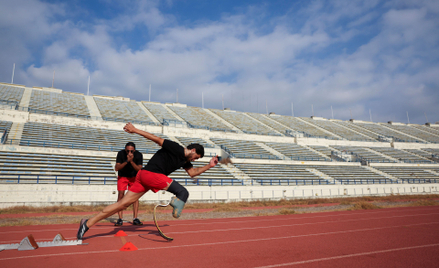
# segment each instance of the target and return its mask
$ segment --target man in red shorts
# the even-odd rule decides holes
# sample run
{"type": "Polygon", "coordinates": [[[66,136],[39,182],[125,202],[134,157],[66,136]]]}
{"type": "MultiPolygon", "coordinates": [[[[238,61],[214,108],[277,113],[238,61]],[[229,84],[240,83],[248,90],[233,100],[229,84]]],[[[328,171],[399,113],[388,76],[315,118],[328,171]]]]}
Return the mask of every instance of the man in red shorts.
{"type": "Polygon", "coordinates": [[[137,129],[130,123],[125,125],[124,130],[129,133],[134,133],[142,136],[158,144],[162,148],[154,154],[145,167],[138,172],[134,183],[122,199],[115,203],[108,206],[95,216],[89,219],[82,219],[77,234],[77,239],[80,241],[87,230],[98,222],[112,215],[117,212],[127,208],[128,206],[137,201],[148,191],[158,192],[160,190],[165,190],[175,194],[170,204],[173,208],[173,216],[176,218],[180,217],[183,208],[189,196],[187,189],[167,176],[177,169],[183,167],[190,177],[195,177],[215,166],[218,162],[218,156],[213,157],[208,164],[202,167],[194,168],[191,162],[203,157],[204,155],[204,149],[202,145],[196,144],[192,144],[184,148],[175,142],[158,137],[148,132],[137,129]]]}
{"type": "MultiPolygon", "coordinates": [[[[122,199],[125,194],[125,191],[130,189],[133,184],[134,184],[137,173],[142,168],[143,162],[143,155],[139,151],[135,150],[135,145],[133,142],[129,142],[125,145],[125,149],[118,152],[116,159],[115,171],[119,172],[118,173],[117,187],[118,193],[118,201],[122,199]]],[[[137,216],[138,215],[139,201],[133,202],[133,225],[143,225],[140,221],[137,216]]],[[[123,225],[123,210],[118,212],[119,218],[115,224],[115,226],[119,226],[123,225]]]]}

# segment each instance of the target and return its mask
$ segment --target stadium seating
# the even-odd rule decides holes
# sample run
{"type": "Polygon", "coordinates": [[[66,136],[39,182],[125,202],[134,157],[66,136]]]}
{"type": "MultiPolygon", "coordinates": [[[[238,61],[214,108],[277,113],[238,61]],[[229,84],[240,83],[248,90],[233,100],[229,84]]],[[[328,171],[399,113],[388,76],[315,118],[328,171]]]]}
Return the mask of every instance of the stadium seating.
{"type": "Polygon", "coordinates": [[[94,99],[100,112],[102,117],[104,120],[125,122],[129,121],[134,123],[155,125],[154,121],[142,110],[136,102],[132,101],[127,101],[97,97],[94,97],[94,99]]]}
{"type": "Polygon", "coordinates": [[[170,120],[179,121],[179,119],[177,118],[172,114],[161,104],[157,104],[149,102],[142,102],[142,103],[156,118],[159,122],[163,122],[163,120],[170,120]]]}
{"type": "Polygon", "coordinates": [[[278,159],[278,157],[274,155],[270,152],[257,145],[253,141],[236,140],[228,139],[214,138],[210,138],[214,143],[223,148],[228,152],[234,157],[241,158],[266,159],[278,159]]]}
{"type": "Polygon", "coordinates": [[[239,113],[234,111],[225,111],[214,109],[209,109],[213,112],[225,120],[229,122],[238,128],[245,133],[249,134],[266,135],[271,135],[280,136],[281,134],[276,132],[255,120],[247,116],[243,113],[239,113]]]}
{"type": "Polygon", "coordinates": [[[169,106],[169,108],[186,121],[191,127],[196,128],[206,129],[214,131],[218,131],[235,132],[234,130],[220,120],[216,118],[207,112],[203,109],[195,107],[187,107],[173,106],[169,106]]]}
{"type": "Polygon", "coordinates": [[[70,93],[61,93],[39,90],[33,90],[29,104],[29,112],[35,113],[46,114],[51,114],[65,116],[71,116],[76,117],[85,118],[89,117],[89,111],[87,106],[83,95],[70,93]]]}
{"type": "Polygon", "coordinates": [[[117,180],[111,162],[114,158],[91,156],[77,156],[31,153],[9,152],[4,152],[0,151],[0,183],[38,183],[61,184],[115,184],[117,180]]]}
{"type": "MultiPolygon", "coordinates": [[[[64,148],[85,150],[108,151],[118,151],[123,149],[128,141],[133,141],[136,145],[136,149],[144,153],[152,154],[157,151],[160,147],[152,141],[147,140],[140,136],[127,133],[122,130],[115,130],[81,127],[63,125],[29,122],[24,125],[23,134],[19,145],[26,146],[48,147],[59,148],[64,148]]],[[[154,133],[156,135],[167,139],[165,135],[154,133]]]]}
{"type": "MultiPolygon", "coordinates": [[[[128,141],[135,142],[137,150],[144,153],[145,163],[160,147],[156,144],[138,135],[127,134],[114,123],[98,121],[90,116],[88,105],[94,101],[103,119],[109,121],[130,121],[152,128],[155,135],[177,141],[186,146],[192,143],[198,143],[212,150],[224,150],[237,160],[228,166],[218,165],[197,177],[196,183],[181,168],[169,176],[186,185],[214,186],[229,185],[264,185],[381,184],[406,183],[437,183],[439,179],[439,128],[436,124],[427,125],[331,120],[320,118],[307,118],[270,114],[246,113],[228,110],[208,109],[177,104],[165,104],[142,101],[138,102],[120,97],[103,96],[85,97],[81,94],[71,93],[53,89],[31,89],[0,83],[0,109],[8,118],[0,122],[0,132],[13,130],[15,139],[9,135],[0,151],[0,183],[114,184],[116,177],[113,167],[116,152],[122,149],[128,141]],[[30,113],[25,124],[6,114],[11,110],[30,113]],[[29,107],[19,107],[23,97],[29,100],[29,107]],[[115,156],[94,156],[92,152],[99,152],[115,156]],[[17,149],[27,148],[41,152],[23,152],[17,149]],[[40,153],[46,148],[57,153],[40,153]],[[72,156],[67,153],[66,149],[76,151],[72,156]],[[40,114],[53,115],[50,120],[40,114]],[[161,125],[170,126],[167,133],[161,125]],[[345,161],[354,161],[359,163],[339,163],[345,161]],[[174,122],[180,126],[171,126],[169,122],[174,122]],[[198,132],[203,133],[202,138],[198,136],[198,132]],[[72,116],[78,118],[70,122],[72,116]],[[342,155],[351,155],[343,159],[342,155]]],[[[208,158],[194,162],[195,168],[207,164],[208,158]]]]}

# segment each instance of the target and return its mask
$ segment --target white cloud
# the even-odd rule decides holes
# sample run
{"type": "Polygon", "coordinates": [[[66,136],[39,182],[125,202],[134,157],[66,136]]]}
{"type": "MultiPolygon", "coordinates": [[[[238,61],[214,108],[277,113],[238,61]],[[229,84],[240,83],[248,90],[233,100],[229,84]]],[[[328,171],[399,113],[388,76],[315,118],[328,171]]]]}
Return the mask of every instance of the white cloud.
{"type": "MultiPolygon", "coordinates": [[[[87,27],[73,21],[54,19],[64,13],[64,7],[30,0],[26,4],[34,7],[33,15],[22,5],[7,4],[19,15],[14,19],[17,35],[9,31],[7,35],[19,45],[13,49],[0,41],[3,57],[20,58],[21,63],[32,62],[34,52],[40,54],[39,64],[30,64],[22,70],[22,80],[30,86],[50,86],[53,70],[57,72],[55,86],[70,91],[85,92],[87,77],[91,75],[91,91],[95,94],[124,96],[146,101],[148,86],[152,84],[154,101],[169,102],[174,101],[176,88],[180,91],[179,101],[191,105],[201,106],[201,91],[205,97],[205,107],[222,108],[222,95],[226,106],[237,110],[265,112],[265,101],[272,112],[291,115],[291,102],[294,102],[296,116],[311,116],[311,103],[322,116],[330,117],[330,107],[333,106],[335,116],[341,119],[357,118],[369,120],[369,108],[375,114],[374,121],[388,121],[388,117],[405,118],[405,110],[410,108],[414,119],[422,123],[425,109],[439,121],[439,114],[435,107],[438,102],[438,37],[435,33],[439,23],[437,17],[439,9],[433,1],[414,4],[386,3],[387,10],[382,9],[377,1],[315,1],[300,11],[289,10],[289,16],[296,15],[304,20],[298,23],[286,16],[279,18],[269,18],[271,30],[260,31],[260,22],[253,21],[252,12],[235,15],[223,15],[222,20],[199,22],[195,25],[179,25],[173,15],[161,13],[157,1],[128,2],[116,18],[89,22],[87,27]],[[119,34],[135,32],[138,27],[147,27],[150,37],[144,44],[133,46],[121,40],[119,34]],[[36,47],[31,45],[34,40],[40,41],[36,47]],[[19,18],[27,18],[24,23],[19,18]]],[[[2,28],[11,24],[0,19],[2,28]]],[[[8,65],[1,65],[3,71],[8,65]]]]}

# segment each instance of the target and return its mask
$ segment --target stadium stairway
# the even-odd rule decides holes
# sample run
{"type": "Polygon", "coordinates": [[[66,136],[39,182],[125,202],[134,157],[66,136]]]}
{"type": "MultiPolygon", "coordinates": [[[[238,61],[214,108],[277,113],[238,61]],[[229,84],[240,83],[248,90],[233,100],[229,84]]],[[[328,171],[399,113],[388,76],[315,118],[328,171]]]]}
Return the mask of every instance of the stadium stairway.
{"type": "Polygon", "coordinates": [[[10,144],[17,145],[21,142],[20,141],[23,133],[24,125],[26,124],[22,123],[13,122],[10,131],[8,135],[8,140],[12,140],[14,141],[10,144]]]}
{"type": "Polygon", "coordinates": [[[92,96],[84,96],[85,101],[91,117],[96,120],[103,121],[102,116],[97,105],[92,96]]]}
{"type": "Polygon", "coordinates": [[[272,154],[278,157],[280,158],[278,159],[283,159],[290,158],[286,156],[274,149],[270,147],[265,144],[259,142],[255,142],[255,144],[261,147],[272,154]]]}
{"type": "Polygon", "coordinates": [[[401,182],[398,178],[391,175],[383,172],[370,166],[362,166],[365,168],[371,171],[372,172],[373,172],[382,176],[388,178],[388,179],[398,183],[402,183],[401,182]]]}
{"type": "Polygon", "coordinates": [[[330,176],[314,168],[307,168],[306,170],[314,174],[327,181],[331,184],[341,184],[341,183],[330,176]]]}

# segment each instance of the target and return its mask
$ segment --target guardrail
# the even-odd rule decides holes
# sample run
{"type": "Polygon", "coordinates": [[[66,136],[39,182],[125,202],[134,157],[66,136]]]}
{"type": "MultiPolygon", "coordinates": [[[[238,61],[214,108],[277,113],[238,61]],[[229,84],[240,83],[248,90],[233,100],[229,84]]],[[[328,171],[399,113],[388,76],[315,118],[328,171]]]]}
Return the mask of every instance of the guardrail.
{"type": "MultiPolygon", "coordinates": [[[[257,185],[308,185],[334,185],[334,183],[327,180],[319,180],[291,179],[292,180],[285,179],[265,179],[261,180],[255,179],[257,181],[257,185]]],[[[252,185],[254,184],[252,179],[252,185]]]]}
{"type": "Polygon", "coordinates": [[[8,134],[8,130],[6,129],[4,129],[2,134],[0,144],[4,144],[7,138],[8,134]]]}

